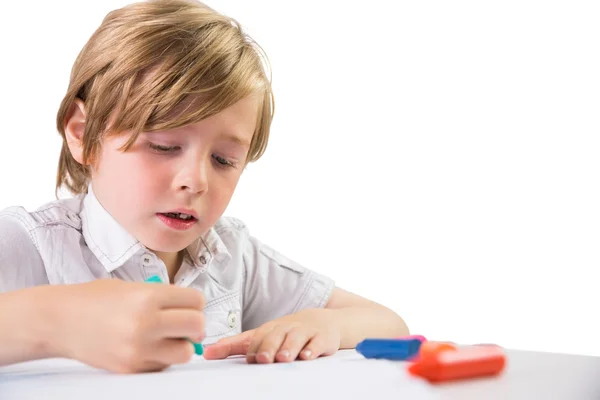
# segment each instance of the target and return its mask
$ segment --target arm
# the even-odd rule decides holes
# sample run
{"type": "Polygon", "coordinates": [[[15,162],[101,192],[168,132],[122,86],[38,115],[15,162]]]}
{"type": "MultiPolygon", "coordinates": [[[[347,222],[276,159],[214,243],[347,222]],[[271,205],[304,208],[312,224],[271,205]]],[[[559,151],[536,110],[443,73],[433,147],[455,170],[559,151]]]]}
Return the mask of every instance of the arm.
{"type": "Polygon", "coordinates": [[[86,283],[66,285],[44,286],[18,290],[0,294],[0,365],[50,357],[62,357],[74,359],[94,367],[121,373],[161,370],[172,364],[186,363],[192,357],[195,348],[183,336],[199,342],[204,336],[203,295],[195,289],[178,287],[171,285],[151,285],[144,283],[125,282],[117,279],[102,279],[86,283]]]}
{"type": "Polygon", "coordinates": [[[203,295],[197,290],[166,285],[126,282],[116,279],[94,280],[90,282],[66,285],[49,285],[41,255],[34,243],[36,238],[30,235],[35,229],[35,224],[24,211],[15,208],[0,212],[0,365],[50,357],[64,357],[74,359],[95,367],[117,372],[158,371],[172,364],[187,362],[194,353],[193,345],[181,338],[188,337],[200,342],[204,334],[203,295]]]}
{"type": "Polygon", "coordinates": [[[220,340],[217,344],[206,347],[204,355],[206,359],[221,359],[234,355],[245,354],[247,361],[252,363],[289,362],[298,358],[306,360],[334,354],[337,350],[353,348],[366,337],[394,337],[407,335],[409,331],[405,323],[396,313],[381,305],[339,288],[335,287],[325,308],[308,308],[266,323],[259,328],[246,331],[239,335],[220,340]]]}
{"type": "Polygon", "coordinates": [[[42,309],[48,304],[48,287],[42,286],[33,288],[23,289],[5,293],[0,293],[0,365],[8,364],[54,356],[53,350],[46,339],[53,337],[50,331],[52,325],[49,320],[49,314],[42,309]]]}
{"type": "Polygon", "coordinates": [[[43,308],[49,304],[48,281],[43,261],[30,233],[34,226],[28,213],[22,207],[13,207],[0,211],[0,365],[48,357],[52,355],[45,341],[49,336],[49,330],[48,315],[43,308]]]}
{"type": "Polygon", "coordinates": [[[379,304],[352,293],[336,287],[334,290],[330,299],[323,311],[329,314],[333,324],[337,325],[341,334],[340,349],[354,348],[359,342],[368,337],[390,338],[408,335],[409,331],[407,326],[401,317],[391,310],[379,304]]]}
{"type": "Polygon", "coordinates": [[[366,337],[394,337],[408,335],[408,329],[402,319],[391,310],[374,302],[336,287],[331,279],[307,269],[254,238],[249,237],[244,248],[243,259],[246,271],[244,284],[243,333],[232,337],[225,338],[205,349],[204,358],[209,359],[221,359],[232,355],[245,354],[249,362],[291,361],[298,358],[309,359],[332,354],[341,349],[353,348],[366,337]]]}

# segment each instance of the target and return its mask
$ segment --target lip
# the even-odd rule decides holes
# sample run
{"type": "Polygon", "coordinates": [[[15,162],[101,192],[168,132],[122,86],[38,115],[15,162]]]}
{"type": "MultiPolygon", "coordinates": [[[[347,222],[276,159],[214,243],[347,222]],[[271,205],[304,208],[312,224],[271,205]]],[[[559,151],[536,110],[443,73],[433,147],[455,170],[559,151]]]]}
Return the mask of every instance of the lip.
{"type": "Polygon", "coordinates": [[[156,213],[158,219],[167,227],[174,230],[179,231],[186,231],[190,229],[195,226],[198,222],[198,218],[194,218],[187,220],[182,220],[174,218],[169,217],[161,213],[156,213]]]}
{"type": "Polygon", "coordinates": [[[194,210],[182,208],[178,208],[178,209],[167,211],[161,213],[159,214],[173,213],[177,213],[191,215],[193,218],[197,220],[198,219],[198,215],[194,210]]]}

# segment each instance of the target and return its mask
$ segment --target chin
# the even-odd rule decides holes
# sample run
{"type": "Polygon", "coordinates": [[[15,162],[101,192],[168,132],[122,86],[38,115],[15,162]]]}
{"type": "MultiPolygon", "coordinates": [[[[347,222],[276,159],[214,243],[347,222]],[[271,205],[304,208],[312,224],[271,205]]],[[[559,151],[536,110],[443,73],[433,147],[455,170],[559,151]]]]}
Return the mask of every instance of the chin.
{"type": "Polygon", "coordinates": [[[157,252],[173,253],[178,252],[184,249],[194,241],[185,241],[179,238],[179,240],[172,238],[161,238],[155,237],[153,238],[148,238],[151,240],[141,241],[147,247],[157,252]]]}

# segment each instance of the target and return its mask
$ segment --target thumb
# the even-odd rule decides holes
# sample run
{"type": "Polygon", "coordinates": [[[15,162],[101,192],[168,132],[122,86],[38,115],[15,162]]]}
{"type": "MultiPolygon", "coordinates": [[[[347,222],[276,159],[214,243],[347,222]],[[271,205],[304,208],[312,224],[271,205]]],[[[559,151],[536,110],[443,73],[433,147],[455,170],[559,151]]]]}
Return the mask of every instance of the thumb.
{"type": "Polygon", "coordinates": [[[204,352],[204,358],[210,360],[224,359],[233,355],[245,355],[247,352],[253,338],[255,330],[250,330],[231,337],[222,339],[211,345],[205,347],[204,352]]]}

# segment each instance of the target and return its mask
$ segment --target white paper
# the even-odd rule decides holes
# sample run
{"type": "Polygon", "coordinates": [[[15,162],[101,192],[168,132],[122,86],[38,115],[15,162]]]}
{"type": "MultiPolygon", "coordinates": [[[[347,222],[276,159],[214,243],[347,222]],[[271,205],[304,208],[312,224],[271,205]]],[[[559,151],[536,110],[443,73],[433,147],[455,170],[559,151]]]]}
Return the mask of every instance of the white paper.
{"type": "Polygon", "coordinates": [[[172,367],[160,373],[118,375],[94,369],[70,360],[54,359],[31,362],[0,368],[0,400],[25,399],[134,399],[138,400],[167,399],[288,399],[293,400],[332,399],[430,399],[435,398],[426,383],[407,375],[405,363],[380,360],[367,360],[354,351],[342,351],[333,356],[310,361],[266,365],[248,364],[241,357],[218,361],[208,361],[198,356],[187,364],[172,367]]]}

